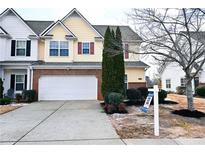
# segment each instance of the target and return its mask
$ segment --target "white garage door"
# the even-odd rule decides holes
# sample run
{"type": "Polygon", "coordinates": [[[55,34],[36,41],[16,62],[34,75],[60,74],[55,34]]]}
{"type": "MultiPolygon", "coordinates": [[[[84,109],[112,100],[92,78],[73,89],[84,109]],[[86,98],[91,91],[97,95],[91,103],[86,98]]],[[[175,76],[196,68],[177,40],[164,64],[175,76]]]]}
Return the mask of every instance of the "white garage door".
{"type": "Polygon", "coordinates": [[[39,80],[39,100],[96,100],[97,98],[97,78],[94,76],[41,76],[39,80]]]}

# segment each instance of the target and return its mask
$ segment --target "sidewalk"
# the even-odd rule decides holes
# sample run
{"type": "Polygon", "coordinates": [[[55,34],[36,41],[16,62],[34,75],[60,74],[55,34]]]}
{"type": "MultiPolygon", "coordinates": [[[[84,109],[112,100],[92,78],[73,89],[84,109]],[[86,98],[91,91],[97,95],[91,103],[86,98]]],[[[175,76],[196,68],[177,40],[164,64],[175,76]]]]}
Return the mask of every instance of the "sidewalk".
{"type": "Polygon", "coordinates": [[[205,145],[205,138],[201,138],[203,139],[123,139],[124,143],[128,145],[205,145]]]}

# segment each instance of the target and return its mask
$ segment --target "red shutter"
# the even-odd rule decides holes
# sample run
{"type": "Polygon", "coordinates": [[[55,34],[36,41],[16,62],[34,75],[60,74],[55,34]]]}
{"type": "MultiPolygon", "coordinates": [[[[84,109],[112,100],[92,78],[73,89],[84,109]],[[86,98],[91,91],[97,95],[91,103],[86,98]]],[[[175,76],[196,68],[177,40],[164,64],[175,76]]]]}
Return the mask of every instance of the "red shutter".
{"type": "Polygon", "coordinates": [[[78,54],[82,54],[82,42],[78,42],[78,54]]]}
{"type": "Polygon", "coordinates": [[[93,55],[94,55],[94,42],[90,42],[90,54],[93,55]]]}
{"type": "Polygon", "coordinates": [[[129,50],[129,45],[127,44],[125,44],[125,59],[129,59],[129,53],[128,48],[129,50]]]}

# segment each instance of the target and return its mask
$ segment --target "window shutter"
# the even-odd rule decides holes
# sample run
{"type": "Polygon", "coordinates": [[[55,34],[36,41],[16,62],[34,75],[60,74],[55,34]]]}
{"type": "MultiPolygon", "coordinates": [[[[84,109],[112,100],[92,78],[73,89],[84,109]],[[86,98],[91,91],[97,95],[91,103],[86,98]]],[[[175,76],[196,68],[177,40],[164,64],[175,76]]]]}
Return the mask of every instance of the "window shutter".
{"type": "Polygon", "coordinates": [[[93,55],[94,55],[94,42],[90,42],[90,54],[93,55]]]}
{"type": "Polygon", "coordinates": [[[26,56],[30,56],[31,54],[30,55],[31,49],[31,41],[29,40],[27,40],[26,45],[26,56]]]}
{"type": "Polygon", "coordinates": [[[127,44],[125,44],[125,59],[128,59],[129,57],[129,53],[128,48],[129,50],[129,45],[127,44]]]}
{"type": "Polygon", "coordinates": [[[15,56],[15,52],[16,44],[16,40],[12,40],[11,43],[11,56],[15,56]]]}
{"type": "Polygon", "coordinates": [[[14,91],[15,85],[15,74],[11,74],[10,85],[10,89],[13,89],[14,91]]]}
{"type": "Polygon", "coordinates": [[[82,42],[78,42],[78,54],[82,54],[82,42]]]}
{"type": "Polygon", "coordinates": [[[25,79],[24,86],[25,86],[24,88],[26,91],[27,87],[27,75],[25,75],[25,79]]]}

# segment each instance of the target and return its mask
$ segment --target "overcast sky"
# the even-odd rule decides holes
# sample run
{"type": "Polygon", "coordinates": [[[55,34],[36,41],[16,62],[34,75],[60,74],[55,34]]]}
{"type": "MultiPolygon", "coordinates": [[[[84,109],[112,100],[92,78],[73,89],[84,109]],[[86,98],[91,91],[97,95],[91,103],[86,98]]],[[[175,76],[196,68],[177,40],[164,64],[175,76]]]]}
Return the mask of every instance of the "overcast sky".
{"type": "MultiPolygon", "coordinates": [[[[130,10],[131,9],[121,8],[109,8],[105,9],[101,8],[77,8],[91,23],[92,24],[106,24],[123,25],[127,25],[127,19],[126,12],[129,12],[130,10]]],[[[53,20],[55,21],[63,18],[69,11],[73,9],[74,8],[57,8],[59,9],[53,8],[24,8],[18,9],[20,8],[15,8],[15,9],[19,15],[20,15],[26,20],[53,20]]],[[[6,9],[4,8],[0,8],[0,12],[4,11],[6,9]]]]}

